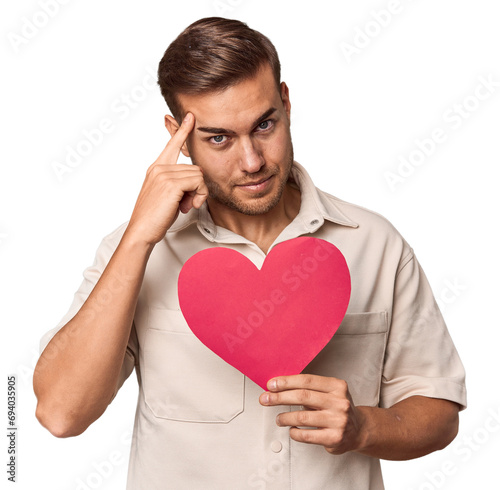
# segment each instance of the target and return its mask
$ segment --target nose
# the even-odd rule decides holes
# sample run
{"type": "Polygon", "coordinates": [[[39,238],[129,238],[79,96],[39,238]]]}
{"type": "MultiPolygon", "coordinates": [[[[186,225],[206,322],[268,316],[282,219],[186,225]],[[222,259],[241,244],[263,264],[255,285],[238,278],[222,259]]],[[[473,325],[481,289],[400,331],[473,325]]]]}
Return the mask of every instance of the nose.
{"type": "Polygon", "coordinates": [[[261,150],[256,142],[249,138],[242,138],[241,142],[240,157],[240,169],[245,172],[250,173],[256,173],[262,168],[265,163],[261,150]]]}

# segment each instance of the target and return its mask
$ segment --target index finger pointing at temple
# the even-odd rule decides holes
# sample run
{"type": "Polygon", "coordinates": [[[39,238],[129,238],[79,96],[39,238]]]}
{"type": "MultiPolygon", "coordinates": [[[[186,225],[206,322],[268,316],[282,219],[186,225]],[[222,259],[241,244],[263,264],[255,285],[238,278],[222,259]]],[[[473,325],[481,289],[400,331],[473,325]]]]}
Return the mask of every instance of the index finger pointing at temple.
{"type": "Polygon", "coordinates": [[[175,164],[179,156],[181,149],[194,127],[194,123],[195,119],[193,113],[187,113],[181,124],[175,133],[168,142],[164,149],[162,151],[155,163],[160,164],[175,164]]]}

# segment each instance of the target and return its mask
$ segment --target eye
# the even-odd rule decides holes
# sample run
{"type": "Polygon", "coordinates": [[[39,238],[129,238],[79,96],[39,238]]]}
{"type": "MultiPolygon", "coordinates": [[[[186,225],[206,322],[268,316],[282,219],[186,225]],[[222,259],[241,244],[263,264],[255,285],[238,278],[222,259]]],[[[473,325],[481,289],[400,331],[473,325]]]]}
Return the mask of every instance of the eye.
{"type": "Polygon", "coordinates": [[[209,141],[217,145],[220,145],[225,143],[227,139],[227,137],[223,135],[217,135],[212,137],[211,138],[210,136],[209,141]]]}
{"type": "Polygon", "coordinates": [[[259,123],[259,124],[256,129],[257,129],[258,132],[265,131],[270,129],[273,127],[274,123],[275,122],[270,119],[259,123]]]}

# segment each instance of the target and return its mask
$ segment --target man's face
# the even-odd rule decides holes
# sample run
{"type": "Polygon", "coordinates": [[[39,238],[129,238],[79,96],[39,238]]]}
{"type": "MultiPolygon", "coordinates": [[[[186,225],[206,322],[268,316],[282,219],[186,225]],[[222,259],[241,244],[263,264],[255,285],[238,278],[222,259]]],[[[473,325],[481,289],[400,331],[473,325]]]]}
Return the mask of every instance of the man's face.
{"type": "Polygon", "coordinates": [[[265,65],[255,77],[241,82],[219,93],[193,96],[180,94],[179,99],[185,113],[192,112],[195,117],[195,126],[187,141],[187,147],[193,163],[201,168],[209,191],[209,205],[214,204],[219,212],[228,208],[247,215],[256,215],[268,212],[279,203],[288,178],[293,160],[293,150],[290,131],[290,105],[287,86],[283,82],[278,92],[270,66],[265,65]]]}

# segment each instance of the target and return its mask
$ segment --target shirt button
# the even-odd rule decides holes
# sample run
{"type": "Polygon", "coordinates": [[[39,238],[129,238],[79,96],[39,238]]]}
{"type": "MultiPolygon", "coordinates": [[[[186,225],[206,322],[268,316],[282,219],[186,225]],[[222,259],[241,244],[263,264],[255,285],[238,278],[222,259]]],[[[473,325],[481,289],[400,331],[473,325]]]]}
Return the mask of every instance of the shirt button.
{"type": "Polygon", "coordinates": [[[276,440],[271,443],[271,450],[276,453],[280,452],[282,449],[282,445],[280,441],[279,441],[276,440]]]}
{"type": "Polygon", "coordinates": [[[313,220],[312,220],[310,224],[313,225],[315,225],[319,223],[319,220],[315,219],[313,220]]]}
{"type": "Polygon", "coordinates": [[[210,234],[211,232],[208,228],[204,228],[204,231],[210,234]]]}

